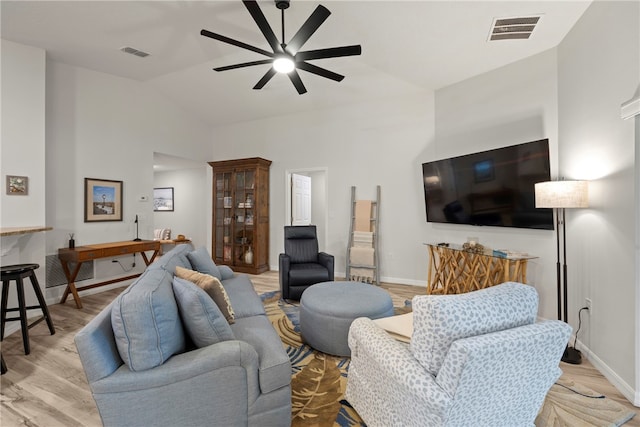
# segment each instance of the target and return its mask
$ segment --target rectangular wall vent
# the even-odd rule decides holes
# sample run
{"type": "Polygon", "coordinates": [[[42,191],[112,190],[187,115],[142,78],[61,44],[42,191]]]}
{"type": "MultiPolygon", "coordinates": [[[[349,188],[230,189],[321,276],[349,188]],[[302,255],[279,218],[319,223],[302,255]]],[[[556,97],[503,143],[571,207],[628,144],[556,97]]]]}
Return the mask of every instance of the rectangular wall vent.
{"type": "Polygon", "coordinates": [[[123,52],[137,56],[143,58],[149,56],[150,54],[131,47],[123,47],[119,49],[123,52]]]}
{"type": "Polygon", "coordinates": [[[540,15],[536,16],[517,17],[505,18],[495,18],[493,22],[489,36],[488,41],[501,40],[528,39],[541,19],[540,15]]]}
{"type": "MultiPolygon", "coordinates": [[[[67,280],[57,255],[46,255],[46,288],[49,288],[67,284],[67,280]]],[[[79,272],[76,278],[76,281],[91,279],[94,277],[94,261],[87,261],[82,264],[79,272]]],[[[75,268],[75,265],[71,265],[70,268],[75,268]]]]}

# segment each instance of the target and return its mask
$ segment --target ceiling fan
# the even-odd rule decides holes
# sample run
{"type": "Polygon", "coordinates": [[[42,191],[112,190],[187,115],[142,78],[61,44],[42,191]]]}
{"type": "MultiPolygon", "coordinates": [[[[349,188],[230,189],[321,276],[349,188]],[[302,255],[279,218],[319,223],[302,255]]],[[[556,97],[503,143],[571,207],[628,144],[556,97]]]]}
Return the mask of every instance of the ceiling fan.
{"type": "Polygon", "coordinates": [[[300,96],[307,91],[297,71],[299,69],[339,82],[343,80],[344,76],[315,65],[305,62],[310,60],[359,55],[361,54],[361,45],[354,45],[304,51],[299,51],[310,37],[328,17],[332,13],[322,5],[318,6],[287,44],[285,41],[284,12],[289,6],[289,0],[275,0],[276,7],[281,10],[282,30],[282,43],[277,38],[256,1],[242,0],[244,4],[269,44],[273,52],[268,51],[203,29],[201,35],[267,56],[269,59],[253,61],[215,68],[214,71],[223,71],[264,64],[273,64],[252,89],[262,89],[271,79],[278,72],[287,74],[300,96]]]}

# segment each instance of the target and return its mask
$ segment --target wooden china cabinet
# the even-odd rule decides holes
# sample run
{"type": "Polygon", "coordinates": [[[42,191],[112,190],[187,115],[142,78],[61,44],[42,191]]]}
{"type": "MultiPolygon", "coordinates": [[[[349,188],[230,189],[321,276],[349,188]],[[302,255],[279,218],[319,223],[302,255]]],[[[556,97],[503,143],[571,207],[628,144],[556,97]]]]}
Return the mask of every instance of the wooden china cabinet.
{"type": "Polygon", "coordinates": [[[272,161],[257,157],[243,159],[209,162],[213,170],[212,256],[216,264],[226,265],[238,272],[253,274],[259,274],[269,270],[269,168],[272,161]]]}

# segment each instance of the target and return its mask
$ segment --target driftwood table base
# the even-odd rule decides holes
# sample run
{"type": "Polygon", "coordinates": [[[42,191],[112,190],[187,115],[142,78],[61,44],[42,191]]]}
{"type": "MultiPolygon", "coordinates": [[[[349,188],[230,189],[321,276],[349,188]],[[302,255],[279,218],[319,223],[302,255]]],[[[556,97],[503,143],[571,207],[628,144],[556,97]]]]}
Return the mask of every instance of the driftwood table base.
{"type": "Polygon", "coordinates": [[[460,247],[452,245],[447,246],[431,244],[427,244],[429,252],[429,262],[427,294],[458,294],[486,288],[498,284],[510,281],[526,283],[527,261],[533,257],[506,258],[490,255],[470,252],[460,247]]]}

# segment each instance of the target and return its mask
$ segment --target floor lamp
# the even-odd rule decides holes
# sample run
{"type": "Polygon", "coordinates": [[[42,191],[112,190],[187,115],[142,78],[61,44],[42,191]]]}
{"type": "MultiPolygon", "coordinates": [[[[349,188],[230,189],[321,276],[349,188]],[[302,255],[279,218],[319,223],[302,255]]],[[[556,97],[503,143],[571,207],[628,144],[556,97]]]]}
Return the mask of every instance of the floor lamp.
{"type": "MultiPolygon", "coordinates": [[[[588,181],[548,181],[535,184],[535,198],[536,208],[551,208],[555,209],[557,227],[556,231],[557,241],[557,287],[558,309],[558,319],[568,323],[568,295],[566,253],[566,235],[565,208],[588,208],[588,181]],[[561,280],[560,255],[560,229],[562,225],[563,263],[561,280]]],[[[562,361],[574,364],[581,364],[581,352],[568,345],[562,357],[562,361]]]]}

